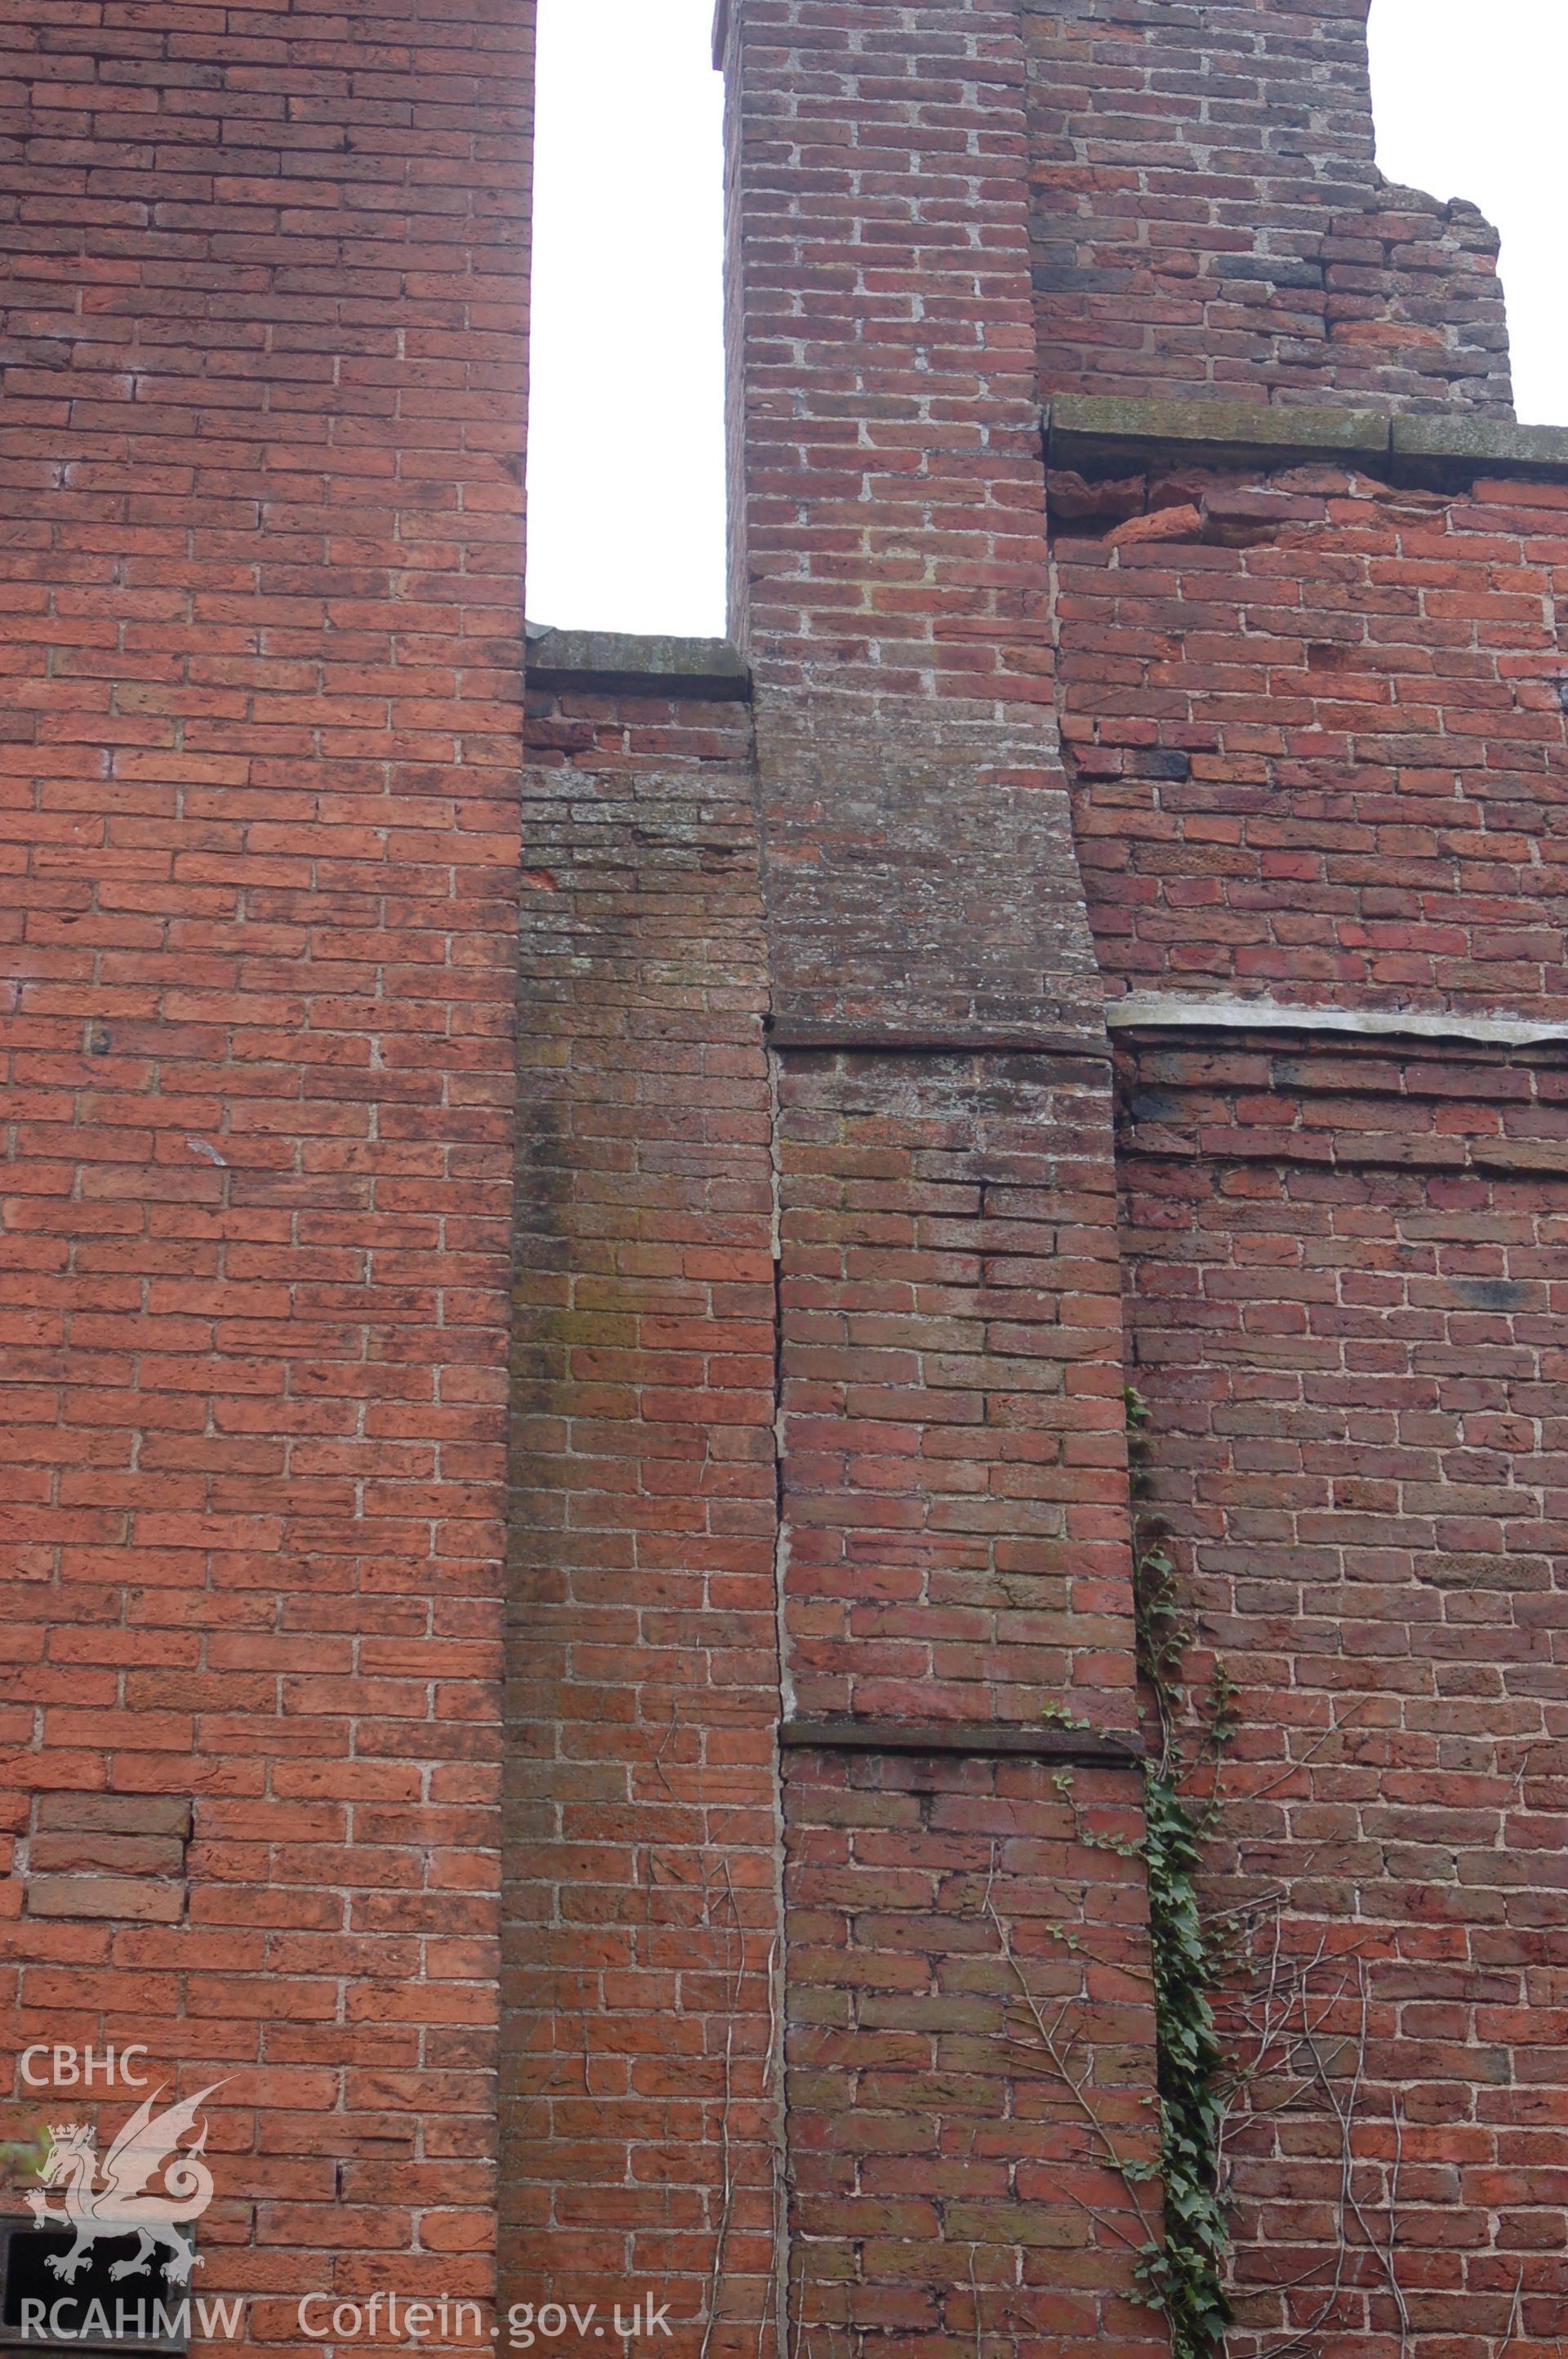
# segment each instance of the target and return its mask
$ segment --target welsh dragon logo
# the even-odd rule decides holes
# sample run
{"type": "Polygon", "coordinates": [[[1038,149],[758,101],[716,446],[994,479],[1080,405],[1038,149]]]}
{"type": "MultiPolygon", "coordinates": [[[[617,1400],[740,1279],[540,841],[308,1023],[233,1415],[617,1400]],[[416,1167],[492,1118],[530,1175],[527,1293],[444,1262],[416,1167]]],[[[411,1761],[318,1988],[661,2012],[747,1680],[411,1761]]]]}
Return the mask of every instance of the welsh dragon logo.
{"type": "Polygon", "coordinates": [[[214,2193],[211,2173],[201,2158],[207,2139],[204,2123],[189,2147],[181,2152],[178,2141],[198,2129],[199,2109],[222,2082],[156,2114],[153,2110],[162,2089],[154,2090],[118,2133],[101,2164],[92,2125],[66,2123],[49,2125],[48,2150],[27,2200],[39,2226],[72,2229],[75,2240],[69,2253],[47,2256],[47,2266],[55,2276],[72,2283],[98,2238],[139,2237],[136,2252],[110,2267],[112,2279],[149,2274],[155,2252],[167,2253],[169,2282],[185,2285],[200,2258],[184,2228],[204,2213],[214,2193]],[[61,2190],[63,2210],[50,2210],[47,2194],[61,2190]],[[147,2191],[161,2171],[162,2187],[147,2191]]]}

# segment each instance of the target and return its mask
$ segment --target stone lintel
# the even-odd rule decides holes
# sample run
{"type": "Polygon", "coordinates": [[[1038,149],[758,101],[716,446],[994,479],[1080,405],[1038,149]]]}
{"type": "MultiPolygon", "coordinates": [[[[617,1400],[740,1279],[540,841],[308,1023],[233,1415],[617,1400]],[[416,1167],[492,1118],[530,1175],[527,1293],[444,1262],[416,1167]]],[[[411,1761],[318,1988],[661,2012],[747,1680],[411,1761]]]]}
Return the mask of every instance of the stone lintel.
{"type": "Polygon", "coordinates": [[[1468,471],[1536,473],[1549,477],[1568,474],[1568,427],[1525,425],[1496,419],[1455,415],[1401,417],[1392,420],[1392,450],[1397,459],[1463,464],[1468,471]]]}
{"type": "Polygon", "coordinates": [[[1070,462],[1098,454],[1162,456],[1174,447],[1189,462],[1195,457],[1219,463],[1266,458],[1276,464],[1296,460],[1386,460],[1390,447],[1390,419],[1383,414],[1349,408],[1190,400],[1143,401],[1088,397],[1061,397],[1052,403],[1048,416],[1052,461],[1070,462]]]}
{"type": "Polygon", "coordinates": [[[1218,995],[1183,995],[1149,992],[1131,994],[1107,1004],[1106,1023],[1111,1032],[1137,1030],[1294,1032],[1396,1042],[1425,1039],[1499,1047],[1568,1046],[1568,1023],[1532,1019],[1502,1011],[1497,1013],[1294,1005],[1264,998],[1238,998],[1218,995]]]}
{"type": "Polygon", "coordinates": [[[768,1045],[777,1050],[937,1056],[961,1054],[1058,1056],[1110,1062],[1108,1047],[1080,1031],[1023,1027],[1012,1033],[956,1029],[946,1033],[931,1029],[902,1029],[895,1025],[847,1027],[783,1016],[770,1021],[765,1027],[768,1045]]]}

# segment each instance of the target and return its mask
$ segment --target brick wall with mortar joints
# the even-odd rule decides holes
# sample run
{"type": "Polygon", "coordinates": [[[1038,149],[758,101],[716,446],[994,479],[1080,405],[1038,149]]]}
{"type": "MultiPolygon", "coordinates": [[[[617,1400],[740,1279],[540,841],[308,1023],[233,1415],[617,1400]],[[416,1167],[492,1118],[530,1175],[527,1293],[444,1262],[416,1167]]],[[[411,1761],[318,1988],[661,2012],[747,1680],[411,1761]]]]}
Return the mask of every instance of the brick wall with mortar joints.
{"type": "Polygon", "coordinates": [[[787,1566],[783,1604],[792,1688],[803,1714],[1032,1723],[1065,1704],[1100,1729],[1135,1730],[1120,1304],[1108,1068],[1082,1059],[865,1056],[784,1052],[780,1078],[782,1431],[787,1566]]]}
{"type": "Polygon", "coordinates": [[[1568,757],[1568,660],[1559,614],[1568,571],[1568,491],[1556,484],[1479,481],[1464,495],[1390,487],[1368,476],[1305,466],[1262,473],[1170,467],[1096,484],[1067,473],[1054,478],[1063,741],[1074,786],[1075,832],[1107,988],[1255,993],[1287,1000],[1389,1008],[1524,1009],[1544,1017],[1568,1015],[1563,897],[1568,757]]]}
{"type": "Polygon", "coordinates": [[[1053,1029],[1098,1037],[1098,995],[1065,810],[1055,735],[1048,568],[1027,236],[1028,136],[1021,24],[1011,2],[739,0],[725,13],[730,261],[730,442],[737,560],[733,625],[752,661],[777,1016],[879,1036],[970,1038],[977,1025],[1053,1029]],[[1033,872],[1049,912],[1043,925],[1021,911],[1010,969],[990,904],[1033,872]],[[855,999],[811,960],[817,943],[837,968],[855,967],[855,999]]]}
{"type": "Polygon", "coordinates": [[[1377,170],[1365,29],[1368,0],[1021,0],[1029,65],[1033,253],[1042,382],[1044,392],[1316,403],[1339,398],[1366,408],[1512,416],[1508,333],[1495,232],[1472,205],[1388,185],[1377,170]]]}
{"type": "MultiPolygon", "coordinates": [[[[802,1700],[881,1708],[900,1720],[1042,1704],[1130,1717],[1131,1634],[1108,1126],[1101,1095],[1105,1038],[1055,739],[1029,228],[1025,56],[1015,6],[903,0],[731,0],[724,48],[729,89],[734,624],[752,664],[780,1105],[784,1504],[790,1683],[802,1700]],[[979,1134],[998,1173],[1083,1172],[1070,1224],[1015,1207],[1044,1257],[997,1320],[989,1278],[931,1256],[947,1203],[971,1249],[979,1134]],[[1014,1327],[1036,1345],[1022,1390],[1086,1418],[1082,1429],[1013,1426],[998,1394],[1014,1327]],[[1034,1564],[1048,1524],[1056,1564],[1017,1615],[955,1590],[1034,1564]],[[871,1274],[865,1222],[904,1242],[903,1265],[871,1274]],[[947,1456],[967,1386],[979,1447],[947,1456]],[[909,1596],[877,1601],[895,1557],[909,1596]],[[909,1488],[914,1465],[937,1471],[930,1499],[909,1488]],[[867,1450],[838,1448],[856,1424],[877,1429],[867,1450]],[[1068,1081],[1044,1051],[1079,1051],[1068,1081]]],[[[934,2353],[975,2349],[970,2270],[1002,2303],[979,2321],[1039,2353],[1094,2331],[1130,2355],[1153,2338],[1111,2295],[1128,2282],[1126,2256],[1090,2251],[1070,2195],[1025,2165],[1061,2162],[1063,2143],[1000,2054],[960,2091],[925,2032],[911,2041],[901,2098],[823,2109],[807,2027],[825,1943],[851,1982],[937,1993],[963,1973],[1000,1817],[966,1803],[984,1764],[927,1760],[925,1812],[953,1832],[945,1875],[912,1843],[919,1926],[882,1924],[875,1833],[901,1766],[792,1752],[787,1784],[792,2330],[848,2354],[906,2332],[934,2353]],[[954,2162],[990,2138],[1000,2158],[971,2219],[955,2191],[954,2162]],[[865,1840],[831,1833],[847,1775],[865,1840]],[[1042,2292],[1067,2252],[1080,2299],[1042,2292]],[[835,1862],[829,1930],[816,1862],[835,1862]]],[[[874,2092],[884,2060],[871,2004],[839,2017],[838,2085],[874,2092]]],[[[1149,2023],[1133,2010],[1127,2075],[1145,2100],[1154,2079],[1149,2023]]]]}
{"type": "Polygon", "coordinates": [[[1141,1864],[1096,1845],[1135,1841],[1141,1829],[1141,1783],[1132,1768],[1079,1770],[1070,1782],[1046,1764],[801,1753],[787,1756],[788,2047],[791,2104],[793,2310],[800,2347],[852,2359],[897,2344],[946,2354],[1000,2348],[1026,2359],[1057,2359],[1092,2346],[1117,2359],[1156,2359],[1166,2347],[1162,2321],[1134,2300],[1132,2252],[1150,2234],[1129,2189],[1104,2160],[1106,2140],[1134,2162],[1152,2155],[1147,1906],[1141,1864]],[[1081,2108],[1044,2051],[1038,2026],[1054,2030],[1085,2101],[1081,2108]]]}
{"type": "Polygon", "coordinates": [[[733,622],[767,685],[883,701],[935,694],[1049,709],[1050,644],[1043,566],[1044,507],[1029,278],[1024,58],[1012,5],[906,5],[900,0],[733,0],[728,37],[732,280],[740,288],[730,353],[737,546],[745,551],[733,622]]]}
{"type": "MultiPolygon", "coordinates": [[[[787,1688],[800,1718],[850,1716],[907,1726],[935,1721],[1038,1730],[1060,1715],[1096,1730],[1135,1730],[1120,1293],[1107,1068],[1088,1059],[782,1050],[778,1059],[782,1602],[787,1688]]],[[[1151,2125],[1152,2063],[1141,1866],[1082,1846],[1082,1818],[1125,1841],[1139,1832],[1141,1790],[1133,1771],[1094,1772],[1075,1801],[1047,1765],[820,1752],[790,1751],[784,1788],[791,2311],[795,2332],[849,2355],[903,2332],[955,2353],[979,2332],[1044,2354],[1098,2338],[1124,2359],[1161,2346],[1156,2322],[1132,2306],[1127,2199],[1046,2060],[1022,2052],[1008,2006],[1027,2004],[986,1906],[992,1890],[1029,1962],[1032,1995],[1096,2049],[1087,2101],[1136,2157],[1151,2125]],[[1069,1931],[1098,1960],[1085,1987],[1069,1931]]]]}
{"type": "Polygon", "coordinates": [[[508,2299],[625,2305],[646,2285],[670,2306],[673,2353],[754,2353],[773,2312],[778,2107],[773,2017],[779,1948],[772,1095],[762,1031],[767,992],[747,707],[638,695],[531,690],[523,946],[524,1079],[514,1425],[515,1461],[507,1820],[504,2269],[508,2299]]]}
{"type": "Polygon", "coordinates": [[[1123,1179],[1130,1360],[1150,1410],[1152,1497],[1197,1613],[1202,1651],[1220,1654],[1239,1683],[1240,1732],[1227,1763],[1211,1867],[1214,1904],[1257,1903],[1262,1947],[1277,1921],[1283,1973],[1327,1947],[1311,1999],[1346,2104],[1357,2050],[1353,2185],[1376,2244],[1395,2229],[1394,2264],[1409,2317],[1404,2338],[1387,2272],[1355,2221],[1336,2301],[1343,2137],[1321,2087],[1295,2093],[1277,2073],[1233,2134],[1241,2355],[1311,2327],[1329,2349],[1393,2347],[1463,2359],[1554,2351],[1565,2295],[1562,2153],[1568,1915],[1561,1872],[1568,1730],[1568,1611],[1561,1574],[1563,1358],[1556,1300],[1568,1213],[1568,1079],[1560,1052],[1444,1051],[1213,1035],[1204,1042],[1132,1037],[1123,1049],[1123,1179]]]}
{"type": "Polygon", "coordinates": [[[532,8],[260,10],[25,0],[0,29],[5,677],[0,756],[7,894],[4,1145],[5,1769],[31,1857],[5,1886],[5,1994],[18,2041],[146,2042],[153,2066],[186,2091],[230,2076],[212,2110],[204,2291],[253,2293],[256,2336],[288,2335],[299,2294],[315,2288],[483,2293],[492,2281],[499,1681],[532,8]]]}

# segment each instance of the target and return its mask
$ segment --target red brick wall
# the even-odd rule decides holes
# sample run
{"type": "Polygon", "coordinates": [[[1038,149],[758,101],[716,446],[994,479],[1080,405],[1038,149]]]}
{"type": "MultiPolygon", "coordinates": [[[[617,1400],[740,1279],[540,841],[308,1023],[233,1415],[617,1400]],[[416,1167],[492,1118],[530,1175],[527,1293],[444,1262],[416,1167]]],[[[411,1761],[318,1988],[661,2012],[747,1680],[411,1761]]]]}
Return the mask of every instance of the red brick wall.
{"type": "Polygon", "coordinates": [[[1064,483],[1065,508],[1108,498],[1112,513],[1060,518],[1056,538],[1063,737],[1075,788],[1075,826],[1098,953],[1109,987],[1260,992],[1285,999],[1390,1008],[1527,1009],[1535,1017],[1568,1015],[1563,915],[1568,735],[1556,603],[1568,559],[1568,490],[1561,484],[1479,481],[1469,494],[1411,491],[1314,466],[1264,474],[1218,473],[1170,462],[1095,495],[1064,483]]]}
{"type": "Polygon", "coordinates": [[[1270,2024],[1269,2070],[1229,2132],[1241,2355],[1302,2334],[1312,2350],[1380,2344],[1490,2359],[1552,2335],[1562,2318],[1560,2107],[1550,2046],[1568,1930],[1547,1856],[1560,1837],[1552,1766],[1562,1705],[1552,1470],[1561,1377],[1548,1294],[1568,1180],[1561,1049],[1491,1049],[1399,1037],[1410,1012],[1563,1018],[1563,929],[1562,487],[1494,481],[1441,493],[1310,465],[1258,473],[1187,465],[1176,451],[1055,483],[1062,723],[1092,924],[1108,987],[1189,1000],[1183,1029],[1117,1033],[1130,1373],[1150,1407],[1151,1511],[1166,1526],[1203,1645],[1238,1679],[1240,1731],[1223,1774],[1211,1853],[1213,1906],[1237,1908],[1250,1959],[1226,2005],[1227,2049],[1250,2060],[1270,2024]],[[1378,1020],[1394,1038],[1227,1034],[1220,1001],[1264,999],[1378,1020]]]}
{"type": "Polygon", "coordinates": [[[1091,1060],[785,1053],[780,1058],[781,1323],[784,1497],[790,1542],[783,1585],[786,1675],[801,1714],[1034,1723],[1064,1701],[1099,1728],[1129,1732],[1137,1725],[1127,1632],[1127,1491],[1119,1266],[1106,1067],[1091,1060]]]}
{"type": "Polygon", "coordinates": [[[1050,2359],[1098,2350],[1119,2359],[1155,2359],[1167,2346],[1162,2321],[1130,2299],[1130,2255],[1155,2233],[1159,2207],[1104,2166],[1106,2140],[1135,2165],[1152,2159],[1151,2022],[1142,1865],[1125,1853],[1141,1830],[1140,1778],[1125,1766],[1065,1771],[1041,1761],[816,1752],[787,1756],[791,2310],[801,2342],[848,2354],[895,2341],[946,2354],[995,2347],[1050,2359]],[[1092,2133],[1044,2048],[1040,2027],[1057,2034],[1057,2052],[1100,2126],[1092,2133]]]}
{"type": "Polygon", "coordinates": [[[6,14],[4,45],[4,729],[6,894],[4,1519],[10,1671],[4,1722],[14,1860],[5,1972],[19,2036],[146,2041],[154,2067],[189,2091],[218,2078],[203,2290],[257,2292],[257,2334],[287,2337],[310,2288],[483,2291],[493,2234],[497,1765],[517,794],[531,8],[524,3],[325,12],[25,3],[6,14]]]}
{"type": "MultiPolygon", "coordinates": [[[[1538,1295],[1562,1153],[1550,1076],[1527,1061],[1331,1057],[1288,1036],[1265,1054],[1134,1043],[1122,1060],[1121,1231],[1099,982],[1383,1007],[1552,1006],[1557,696],[1552,495],[1412,493],[1335,470],[1122,465],[1112,487],[1059,484],[1048,548],[1027,264],[1053,10],[735,0],[728,13],[736,624],[754,669],[754,736],[695,710],[545,699],[537,715],[540,866],[528,876],[531,1049],[521,1529],[509,1978],[517,2286],[580,2302],[645,2269],[673,2279],[687,2345],[799,2340],[850,2359],[892,2336],[928,2350],[1158,2351],[1160,2324],[1127,2300],[1143,2234],[1104,2145],[1145,2158],[1155,2079],[1136,1784],[1104,1739],[1134,1723],[1123,1357],[1151,1399],[1150,1475],[1210,1648],[1235,1656],[1242,1713],[1213,1842],[1214,1893],[1296,1973],[1323,2070],[1232,2125],[1244,2353],[1306,2335],[1495,2359],[1552,2315],[1551,2083],[1519,2010],[1555,2005],[1562,1927],[1510,1850],[1546,1847],[1554,1795],[1528,1746],[1555,1734],[1555,1614],[1544,1587],[1547,1342],[1538,1295]]],[[[1457,215],[1425,240],[1377,211],[1358,17],[1246,9],[1115,20],[1214,251],[1268,264],[1265,326],[1217,269],[1192,322],[1213,391],[1245,360],[1249,394],[1500,402],[1487,309],[1426,332],[1487,237],[1457,215]],[[1193,34],[1250,67],[1224,189],[1206,187],[1178,87],[1193,34]],[[1324,116],[1309,206],[1281,80],[1305,65],[1324,116]],[[1316,270],[1316,344],[1292,313],[1316,270]]],[[[1137,391],[1185,365],[1133,290],[1137,391]]],[[[1227,2055],[1253,2035],[1229,2001],[1227,2055]]]]}
{"type": "Polygon", "coordinates": [[[756,701],[536,678],[522,736],[521,540],[529,12],[523,0],[244,12],[32,2],[9,28],[1,574],[11,693],[0,736],[16,909],[0,1238],[11,1629],[8,1995],[23,2037],[139,2040],[189,2089],[223,2074],[204,2290],[256,2292],[258,2337],[289,2340],[302,2291],[486,2292],[499,2211],[510,2299],[665,2304],[681,2359],[780,2352],[1156,2355],[1160,2325],[1128,2299],[1152,2216],[1106,2159],[1147,2160],[1156,2076],[1137,1800],[1125,1363],[1151,1403],[1150,1479],[1201,1623],[1242,1687],[1213,1850],[1214,1894],[1301,1985],[1295,2082],[1233,2127],[1243,2358],[1307,2340],[1436,2359],[1542,2354],[1563,2315],[1559,1662],[1555,1297],[1566,1159],[1559,1051],[1461,1050],[1121,1031],[1116,1100],[1101,986],[1333,1004],[1339,1012],[1564,1016],[1560,487],[1497,484],[1437,495],[1335,469],[1136,461],[1047,487],[1038,405],[1045,388],[1501,409],[1507,385],[1485,225],[1379,190],[1357,0],[1339,9],[994,0],[732,0],[728,14],[736,612],[756,701]],[[502,1571],[512,1244],[516,1244],[513,1537],[502,1571]],[[521,960],[523,1116],[512,1107],[521,960]]]}
{"type": "Polygon", "coordinates": [[[752,2352],[773,2307],[776,2090],[773,2023],[779,1951],[773,1197],[769,1079],[762,1036],[766,978],[746,705],[532,690],[523,935],[523,1085],[514,1430],[517,1456],[509,1721],[505,2127],[508,2299],[627,2308],[649,2288],[668,2305],[676,2352],[752,2352]]]}
{"type": "MultiPolygon", "coordinates": [[[[1158,2345],[1149,2316],[1131,2308],[1129,2246],[1093,2215],[1124,2201],[1047,2057],[1027,2053],[1031,2006],[1052,1999],[1096,2041],[1093,2097],[1137,2143],[1153,2079],[1139,1866],[1078,1845],[1060,1762],[987,1758],[995,1735],[1048,1753],[1056,1714],[1125,1733],[1132,1719],[1130,1554],[1106,1040],[1051,712],[1049,581],[1029,247],[1025,50],[1014,5],[734,0],[728,16],[736,617],[756,675],[757,762],[778,1095],[782,1587],[787,1745],[784,1788],[789,2312],[796,2332],[848,2355],[894,2334],[955,2354],[997,2335],[1044,2354],[1096,2337],[1129,2355],[1158,2345]],[[1080,1921],[1105,1932],[1103,1988],[1085,1987],[1067,1935],[1080,1921]],[[960,1750],[921,1749],[934,1721],[960,1750]]],[[[1136,1774],[1097,1768],[1107,1830],[1132,1828],[1136,1774]]]]}
{"type": "Polygon", "coordinates": [[[1049,704],[1049,640],[1039,559],[1043,511],[1028,250],[1024,55],[1013,1],[731,0],[728,41],[732,250],[740,296],[731,324],[730,393],[736,425],[732,496],[746,559],[734,619],[771,683],[847,691],[882,698],[934,692],[1049,704]]]}
{"type": "Polygon", "coordinates": [[[856,2353],[892,2331],[953,2352],[991,2334],[1053,2354],[1105,2340],[1124,2359],[1162,2347],[1154,2321],[1130,2302],[1130,2248],[1144,2241],[1102,2145],[1147,2159],[1152,2040],[1141,1863],[1092,1846],[1137,1835],[1141,1786],[1130,1763],[1082,1775],[1057,1763],[921,1754],[919,1727],[968,1723],[971,1738],[1134,1731],[1120,1301],[1105,1067],[1091,1059],[783,1051],[779,1060],[782,1601],[784,1687],[792,1716],[881,1723],[867,1753],[792,1750],[785,1786],[792,2310],[803,2332],[832,2329],[835,2349],[856,2353]],[[1092,2134],[1038,2035],[1052,2021],[1104,2135],[1092,2134]]]}
{"type": "Polygon", "coordinates": [[[1033,257],[1042,378],[1046,392],[1163,397],[1198,394],[1245,401],[1349,402],[1369,408],[1511,415],[1507,326],[1497,267],[1498,236],[1473,206],[1388,186],[1377,170],[1362,0],[1020,0],[1029,60],[1033,257]]]}
{"type": "MultiPolygon", "coordinates": [[[[1241,2354],[1303,2332],[1323,2351],[1393,2349],[1468,2359],[1552,2349],[1564,2315],[1563,2009],[1568,1933],[1562,1863],[1568,1610],[1558,1568],[1563,1360],[1553,1298],[1568,1220],[1568,1082],[1561,1048],[1524,1052],[1216,1034],[1201,1044],[1136,1036],[1129,1047],[1125,1181],[1130,1352],[1152,1415],[1152,1494],[1212,1648],[1239,1681],[1242,1729],[1222,1775],[1212,1859],[1215,1904],[1240,1908],[1259,1984],[1303,1990],[1232,2138],[1241,2354]],[[1309,2027],[1325,2071],[1290,2043],[1309,2027]]],[[[1264,2006],[1226,2019],[1230,2052],[1251,2058],[1264,2006]]]]}

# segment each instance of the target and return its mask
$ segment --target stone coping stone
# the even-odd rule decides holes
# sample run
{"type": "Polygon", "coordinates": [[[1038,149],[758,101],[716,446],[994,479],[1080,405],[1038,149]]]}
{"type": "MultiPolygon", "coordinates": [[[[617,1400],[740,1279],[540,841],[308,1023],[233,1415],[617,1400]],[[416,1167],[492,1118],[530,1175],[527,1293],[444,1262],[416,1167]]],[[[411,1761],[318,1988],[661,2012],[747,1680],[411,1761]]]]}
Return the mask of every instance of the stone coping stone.
{"type": "Polygon", "coordinates": [[[1052,446],[1089,442],[1159,447],[1173,443],[1208,454],[1221,452],[1385,457],[1390,450],[1390,419],[1382,414],[1344,408],[1316,408],[1195,400],[1149,401],[1071,396],[1053,401],[1049,414],[1052,446]]]}
{"type": "Polygon", "coordinates": [[[1398,416],[1351,408],[1193,400],[1145,401],[1092,397],[1062,397],[1046,412],[1049,450],[1054,462],[1160,455],[1223,463],[1236,461],[1310,463],[1336,458],[1369,461],[1392,476],[1416,482],[1466,482],[1485,473],[1568,477],[1568,428],[1518,425],[1510,421],[1467,416],[1398,416]]]}
{"type": "Polygon", "coordinates": [[[1105,1016],[1108,1030],[1232,1030],[1293,1031],[1396,1043],[1429,1039],[1449,1044],[1458,1041],[1506,1049],[1535,1047],[1568,1048],[1568,1022],[1532,1018],[1506,1010],[1428,1010],[1295,1004],[1261,997],[1135,992],[1107,1003],[1105,1016]]]}
{"type": "Polygon", "coordinates": [[[539,686],[641,690],[651,695],[714,701],[742,701],[751,696],[751,673],[743,658],[730,643],[723,639],[544,628],[528,626],[525,664],[527,680],[539,686]]]}
{"type": "Polygon", "coordinates": [[[1415,416],[1395,418],[1392,422],[1392,448],[1395,455],[1464,461],[1482,469],[1526,470],[1548,474],[1568,473],[1568,427],[1514,424],[1507,421],[1467,417],[1415,416]]]}

